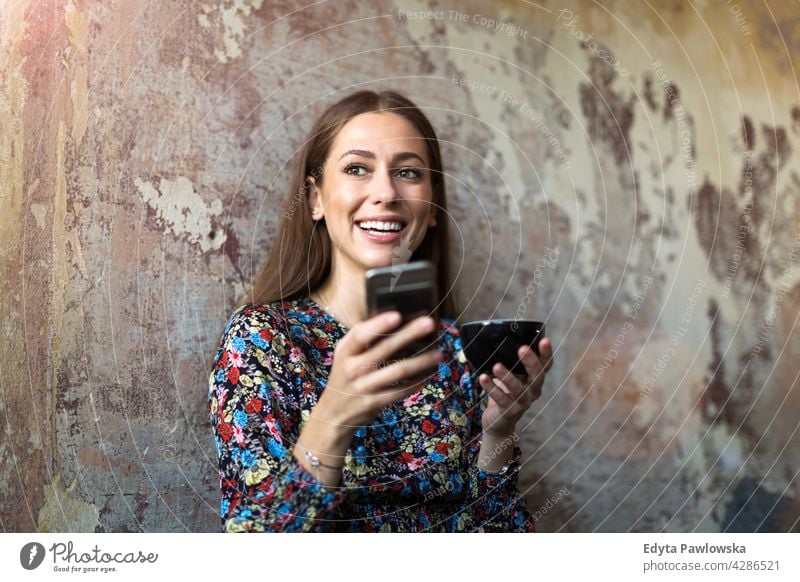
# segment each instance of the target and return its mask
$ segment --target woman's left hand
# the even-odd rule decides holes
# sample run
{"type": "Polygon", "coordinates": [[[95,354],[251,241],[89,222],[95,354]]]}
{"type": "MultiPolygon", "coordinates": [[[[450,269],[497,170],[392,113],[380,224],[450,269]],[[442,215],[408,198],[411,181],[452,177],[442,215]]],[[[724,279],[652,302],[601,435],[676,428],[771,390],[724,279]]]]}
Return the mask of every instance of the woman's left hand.
{"type": "Polygon", "coordinates": [[[553,357],[552,346],[549,338],[543,338],[539,345],[539,357],[528,345],[518,347],[518,354],[526,370],[526,375],[513,374],[502,364],[497,362],[492,369],[494,378],[484,373],[479,376],[479,383],[490,399],[482,416],[483,431],[500,437],[507,437],[512,435],[519,420],[532,403],[540,397],[545,376],[552,366],[553,357]]]}

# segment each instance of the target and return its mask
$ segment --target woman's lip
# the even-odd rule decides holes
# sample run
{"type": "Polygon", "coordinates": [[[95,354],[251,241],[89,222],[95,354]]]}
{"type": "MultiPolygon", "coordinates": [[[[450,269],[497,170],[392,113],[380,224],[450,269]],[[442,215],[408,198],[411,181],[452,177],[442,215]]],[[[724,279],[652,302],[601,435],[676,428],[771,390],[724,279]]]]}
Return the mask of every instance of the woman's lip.
{"type": "Polygon", "coordinates": [[[368,240],[379,244],[395,242],[405,230],[406,226],[403,226],[400,231],[390,231],[385,234],[377,234],[371,231],[364,230],[356,224],[353,226],[364,235],[368,240]]]}

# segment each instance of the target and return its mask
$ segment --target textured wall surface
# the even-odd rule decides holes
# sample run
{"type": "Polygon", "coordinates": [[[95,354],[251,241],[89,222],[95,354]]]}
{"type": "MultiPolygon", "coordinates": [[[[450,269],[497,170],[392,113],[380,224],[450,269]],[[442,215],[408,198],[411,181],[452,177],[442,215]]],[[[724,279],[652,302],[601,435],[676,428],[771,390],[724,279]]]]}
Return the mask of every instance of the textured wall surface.
{"type": "Polygon", "coordinates": [[[800,459],[797,319],[800,306],[800,159],[800,82],[797,75],[800,13],[797,3],[742,1],[571,2],[324,2],[313,4],[264,0],[171,1],[1,0],[0,5],[0,318],[0,527],[5,531],[216,531],[218,491],[214,446],[206,411],[206,377],[213,349],[231,308],[267,255],[287,193],[288,165],[314,118],[328,103],[357,88],[400,88],[428,112],[443,141],[464,320],[493,316],[544,318],[558,351],[542,397],[524,419],[522,488],[542,531],[719,531],[749,515],[751,527],[791,528],[800,459]]]}

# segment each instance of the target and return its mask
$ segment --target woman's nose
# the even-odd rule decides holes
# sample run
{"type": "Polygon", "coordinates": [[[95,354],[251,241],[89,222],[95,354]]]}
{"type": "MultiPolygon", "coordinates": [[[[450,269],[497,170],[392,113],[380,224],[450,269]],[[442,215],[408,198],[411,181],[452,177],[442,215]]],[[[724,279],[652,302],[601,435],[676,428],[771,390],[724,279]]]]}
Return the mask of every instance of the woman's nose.
{"type": "Polygon", "coordinates": [[[389,170],[383,170],[375,173],[370,185],[371,186],[370,197],[376,201],[391,202],[399,198],[396,185],[389,170]]]}

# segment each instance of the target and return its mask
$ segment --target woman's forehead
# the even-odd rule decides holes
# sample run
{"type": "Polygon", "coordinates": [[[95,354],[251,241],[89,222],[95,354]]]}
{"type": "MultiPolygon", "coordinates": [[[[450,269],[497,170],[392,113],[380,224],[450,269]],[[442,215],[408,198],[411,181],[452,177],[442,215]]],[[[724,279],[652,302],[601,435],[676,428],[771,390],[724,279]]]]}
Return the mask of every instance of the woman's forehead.
{"type": "Polygon", "coordinates": [[[427,159],[427,154],[425,140],[413,124],[402,116],[388,112],[371,112],[358,115],[347,122],[338,133],[335,139],[330,154],[338,156],[350,150],[357,150],[372,153],[379,156],[402,151],[412,151],[421,155],[423,159],[427,159]]]}

